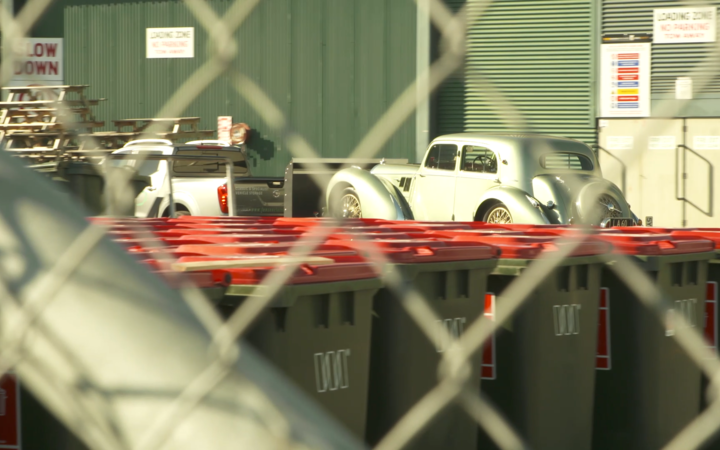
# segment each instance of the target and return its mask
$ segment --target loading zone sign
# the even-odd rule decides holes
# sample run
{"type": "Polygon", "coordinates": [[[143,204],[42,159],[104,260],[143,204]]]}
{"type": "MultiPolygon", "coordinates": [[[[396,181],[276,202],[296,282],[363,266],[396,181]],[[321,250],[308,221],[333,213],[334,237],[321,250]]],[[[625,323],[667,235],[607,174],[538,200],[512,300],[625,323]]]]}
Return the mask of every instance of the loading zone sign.
{"type": "Polygon", "coordinates": [[[653,39],[656,44],[716,42],[716,7],[681,7],[679,8],[670,8],[654,9],[654,24],[653,39]]]}
{"type": "Polygon", "coordinates": [[[601,62],[601,117],[648,117],[650,113],[650,43],[625,43],[623,44],[603,44],[601,62]]]}
{"type": "Polygon", "coordinates": [[[194,58],[194,27],[185,27],[183,28],[146,28],[146,57],[150,59],[157,58],[194,58]]]}

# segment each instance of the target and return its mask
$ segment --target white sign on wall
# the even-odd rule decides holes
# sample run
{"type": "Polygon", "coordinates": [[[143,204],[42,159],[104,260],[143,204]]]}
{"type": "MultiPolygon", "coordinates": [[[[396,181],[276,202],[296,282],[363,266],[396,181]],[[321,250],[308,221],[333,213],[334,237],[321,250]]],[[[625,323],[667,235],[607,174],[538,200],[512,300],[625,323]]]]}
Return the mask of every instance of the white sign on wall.
{"type": "Polygon", "coordinates": [[[716,42],[716,7],[679,7],[677,8],[670,8],[654,9],[654,22],[653,41],[657,44],[673,43],[716,42]]]}
{"type": "Polygon", "coordinates": [[[601,109],[600,116],[605,117],[646,117],[650,115],[650,43],[624,43],[622,44],[605,44],[601,46],[601,109]]]}
{"type": "Polygon", "coordinates": [[[666,135],[664,136],[649,136],[648,142],[648,146],[649,150],[675,150],[676,146],[676,137],[671,135],[666,135]]]}
{"type": "Polygon", "coordinates": [[[632,150],[634,147],[634,140],[633,136],[608,136],[607,138],[606,145],[608,150],[632,150]]]}
{"type": "Polygon", "coordinates": [[[146,28],[146,58],[194,58],[194,27],[186,27],[184,28],[146,28]]]}
{"type": "Polygon", "coordinates": [[[693,150],[720,150],[720,136],[695,136],[693,140],[693,150]]]}
{"type": "Polygon", "coordinates": [[[232,116],[218,116],[217,121],[218,125],[218,130],[217,132],[218,136],[218,140],[230,143],[231,141],[232,116]]]}
{"type": "Polygon", "coordinates": [[[63,38],[27,38],[16,43],[15,50],[14,72],[11,84],[15,86],[36,85],[61,85],[64,79],[63,68],[63,38]]]}
{"type": "Polygon", "coordinates": [[[676,99],[693,99],[693,85],[691,77],[676,77],[675,96],[676,99]]]}

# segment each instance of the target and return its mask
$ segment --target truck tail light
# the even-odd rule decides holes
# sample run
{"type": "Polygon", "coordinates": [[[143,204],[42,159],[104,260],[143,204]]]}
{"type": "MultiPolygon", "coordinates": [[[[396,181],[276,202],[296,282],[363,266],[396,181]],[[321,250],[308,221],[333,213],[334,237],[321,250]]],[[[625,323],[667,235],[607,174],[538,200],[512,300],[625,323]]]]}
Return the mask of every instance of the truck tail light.
{"type": "Polygon", "coordinates": [[[228,213],[228,201],[227,184],[223,184],[225,185],[218,186],[217,191],[218,200],[221,212],[224,213],[228,213]]]}

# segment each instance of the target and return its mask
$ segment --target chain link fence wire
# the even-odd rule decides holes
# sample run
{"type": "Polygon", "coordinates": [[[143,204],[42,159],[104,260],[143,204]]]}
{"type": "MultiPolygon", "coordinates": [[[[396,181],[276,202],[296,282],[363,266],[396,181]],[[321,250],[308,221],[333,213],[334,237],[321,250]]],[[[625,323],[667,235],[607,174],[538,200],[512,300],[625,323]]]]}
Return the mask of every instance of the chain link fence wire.
{"type": "MultiPolygon", "coordinates": [[[[17,194],[5,195],[0,223],[0,307],[2,314],[0,373],[16,370],[72,431],[93,449],[222,448],[231,447],[262,448],[339,448],[351,441],[334,422],[324,430],[337,438],[334,444],[305,437],[297,422],[316,429],[325,419],[311,410],[304,422],[297,417],[298,408],[286,408],[264,381],[271,372],[239,370],[241,360],[256,358],[241,338],[264,310],[271,305],[301,263],[290,263],[269,272],[260,289],[225,320],[188,278],[171,270],[172,257],[157,243],[158,259],[180,288],[174,295],[141,274],[142,268],[128,269],[119,251],[109,249],[104,225],[79,221],[42,200],[48,194],[38,188],[29,195],[20,194],[27,186],[12,172],[18,168],[3,155],[0,176],[4,188],[15,185],[17,194]],[[133,407],[148,407],[152,414],[139,414],[144,421],[129,423],[127,413],[105,389],[117,385],[131,386],[142,361],[149,353],[138,350],[139,340],[131,329],[121,330],[122,308],[93,309],[71,320],[74,326],[87,329],[81,338],[106,342],[104,332],[125,343],[126,358],[140,361],[126,366],[114,379],[98,360],[98,345],[72,345],[65,328],[58,325],[70,290],[82,305],[81,296],[91,297],[106,305],[140,296],[154,308],[143,330],[158,328],[150,340],[164,351],[188,350],[182,376],[161,375],[152,387],[169,394],[160,401],[137,402],[133,407]],[[253,415],[227,413],[218,417],[208,404],[225,401],[244,407],[253,415]],[[64,231],[54,234],[36,224],[29,224],[27,213],[34,208],[35,215],[60,224],[64,231]],[[205,426],[218,433],[213,448],[192,438],[205,426]],[[109,272],[81,284],[82,276],[88,276],[90,260],[109,272]],[[183,298],[182,308],[162,301],[178,294],[183,298]],[[117,376],[128,377],[127,384],[119,383],[117,376]],[[174,313],[163,320],[159,311],[174,313]],[[112,279],[128,281],[127,285],[116,284],[112,279]],[[41,241],[48,249],[36,248],[41,241]],[[32,277],[25,271],[33,266],[32,277]]],[[[545,252],[508,286],[498,301],[495,321],[481,316],[457,339],[436,327],[437,316],[423,293],[403,283],[400,274],[370,239],[365,245],[378,274],[431,342],[440,330],[453,344],[438,368],[438,384],[415,405],[374,448],[381,450],[400,450],[412,442],[435,417],[451,404],[459,404],[503,450],[530,448],[503,415],[471,385],[469,361],[498,328],[524,305],[531,293],[591,235],[581,230],[557,240],[558,251],[545,252]]],[[[235,0],[222,18],[203,0],[183,0],[210,37],[211,54],[158,111],[156,117],[178,117],[217,79],[225,76],[270,128],[281,133],[285,146],[295,158],[318,158],[319,152],[294,129],[282,111],[255,81],[230,65],[238,54],[233,35],[262,0],[235,0]]],[[[351,151],[349,158],[375,158],[396,131],[443,82],[464,68],[467,31],[480,21],[492,0],[470,0],[454,15],[441,0],[416,0],[417,7],[426,13],[440,34],[440,56],[400,94],[351,151]]],[[[691,449],[699,447],[720,429],[720,405],[717,401],[720,361],[706,345],[697,328],[689,327],[681,315],[674,338],[708,378],[710,406],[670,442],[665,449],[691,449]]],[[[12,77],[15,49],[53,0],[30,0],[16,16],[0,8],[0,30],[3,40],[0,80],[5,86],[12,77]]],[[[610,268],[662,322],[670,300],[628,256],[612,255],[610,268]]],[[[481,71],[472,74],[474,86],[493,98],[498,116],[503,117],[509,129],[528,129],[523,113],[481,71]]],[[[342,222],[329,220],[302,236],[289,254],[300,259],[310,256],[342,222]]],[[[129,196],[131,172],[105,180],[111,197],[129,196]]],[[[667,102],[657,107],[668,118],[678,113],[684,102],[667,102]]],[[[309,163],[314,172],[330,172],[330,168],[321,162],[309,163]]],[[[136,238],[152,237],[151,228],[134,230],[136,238]]],[[[143,137],[151,138],[160,125],[150,125],[143,137]]],[[[700,81],[699,90],[711,79],[693,76],[699,68],[688,75],[700,81]]],[[[142,376],[133,395],[143,397],[142,376]]],[[[314,174],[314,181],[322,188],[326,180],[314,174]]],[[[641,151],[635,151],[629,163],[643,156],[641,151]]],[[[62,116],[71,126],[72,113],[62,116]]],[[[708,60],[720,51],[717,45],[708,60]]],[[[145,392],[152,399],[156,392],[145,392]]]]}

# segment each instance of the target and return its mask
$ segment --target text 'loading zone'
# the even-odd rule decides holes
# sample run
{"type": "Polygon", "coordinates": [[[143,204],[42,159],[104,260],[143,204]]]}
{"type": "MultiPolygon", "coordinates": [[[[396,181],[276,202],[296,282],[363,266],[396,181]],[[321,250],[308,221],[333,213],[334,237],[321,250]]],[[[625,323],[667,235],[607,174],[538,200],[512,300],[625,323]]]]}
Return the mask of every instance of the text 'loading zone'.
{"type": "Polygon", "coordinates": [[[580,335],[580,318],[581,304],[568,304],[566,305],[553,305],[553,314],[554,332],[556,336],[561,336],[580,335]]]}
{"type": "Polygon", "coordinates": [[[350,349],[343,349],[339,350],[313,354],[317,392],[321,393],[349,388],[349,377],[348,360],[351,353],[350,349]]]}

